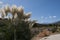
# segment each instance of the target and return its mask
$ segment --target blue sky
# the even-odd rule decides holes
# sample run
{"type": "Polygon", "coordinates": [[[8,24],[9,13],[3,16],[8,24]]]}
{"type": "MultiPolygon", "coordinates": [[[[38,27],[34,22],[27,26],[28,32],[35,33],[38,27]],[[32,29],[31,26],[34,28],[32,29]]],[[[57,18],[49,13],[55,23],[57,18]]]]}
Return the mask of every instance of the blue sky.
{"type": "Polygon", "coordinates": [[[9,4],[10,6],[16,4],[14,5],[21,6],[21,4],[24,8],[24,11],[27,12],[32,12],[31,19],[34,20],[39,20],[36,22],[43,23],[48,23],[55,22],[60,20],[60,0],[0,0],[0,7],[2,7],[4,5],[9,4]]]}

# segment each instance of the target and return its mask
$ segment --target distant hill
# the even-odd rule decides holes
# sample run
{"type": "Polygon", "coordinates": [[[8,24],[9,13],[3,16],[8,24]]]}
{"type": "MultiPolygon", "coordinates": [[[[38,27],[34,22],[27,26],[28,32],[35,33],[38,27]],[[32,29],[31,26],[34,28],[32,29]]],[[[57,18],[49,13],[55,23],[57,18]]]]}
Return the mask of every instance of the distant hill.
{"type": "Polygon", "coordinates": [[[57,21],[57,22],[45,24],[46,23],[43,24],[39,23],[35,23],[33,27],[39,27],[46,26],[53,25],[60,26],[60,21],[57,21]]]}
{"type": "Polygon", "coordinates": [[[53,24],[60,24],[60,21],[58,21],[53,24]]]}

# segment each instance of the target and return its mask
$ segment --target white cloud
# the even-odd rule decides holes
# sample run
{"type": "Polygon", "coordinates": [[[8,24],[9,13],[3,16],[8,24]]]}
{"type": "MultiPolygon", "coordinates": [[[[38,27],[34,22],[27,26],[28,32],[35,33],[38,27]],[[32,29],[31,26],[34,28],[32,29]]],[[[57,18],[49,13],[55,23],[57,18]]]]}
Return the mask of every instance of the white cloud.
{"type": "Polygon", "coordinates": [[[56,18],[56,16],[53,16],[53,18],[56,18]]]}
{"type": "Polygon", "coordinates": [[[52,18],[56,18],[56,16],[49,16],[50,20],[52,18]]]}
{"type": "Polygon", "coordinates": [[[44,21],[40,21],[40,23],[44,23],[44,21]]]}
{"type": "Polygon", "coordinates": [[[48,19],[46,16],[45,19],[48,19]]]}
{"type": "Polygon", "coordinates": [[[0,4],[1,8],[4,8],[6,6],[11,6],[8,4],[2,4],[1,6],[0,4]]]}
{"type": "Polygon", "coordinates": [[[0,0],[0,4],[3,4],[2,0],[1,2],[0,0]]]}
{"type": "Polygon", "coordinates": [[[45,18],[43,17],[45,16],[41,16],[41,19],[45,18]]]}
{"type": "Polygon", "coordinates": [[[52,18],[52,16],[49,16],[49,18],[52,18]]]}
{"type": "Polygon", "coordinates": [[[0,2],[0,8],[4,7],[3,6],[3,2],[1,0],[0,2]]]}
{"type": "Polygon", "coordinates": [[[41,19],[47,19],[48,17],[41,16],[41,19]]]}

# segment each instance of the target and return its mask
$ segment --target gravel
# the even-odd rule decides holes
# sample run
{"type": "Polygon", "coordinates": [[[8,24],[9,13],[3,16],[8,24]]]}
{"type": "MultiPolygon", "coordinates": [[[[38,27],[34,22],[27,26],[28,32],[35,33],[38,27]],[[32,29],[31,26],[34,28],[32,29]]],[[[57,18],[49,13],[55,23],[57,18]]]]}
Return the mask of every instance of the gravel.
{"type": "Polygon", "coordinates": [[[47,37],[42,38],[39,40],[60,40],[60,34],[54,34],[56,35],[51,35],[47,37]]]}

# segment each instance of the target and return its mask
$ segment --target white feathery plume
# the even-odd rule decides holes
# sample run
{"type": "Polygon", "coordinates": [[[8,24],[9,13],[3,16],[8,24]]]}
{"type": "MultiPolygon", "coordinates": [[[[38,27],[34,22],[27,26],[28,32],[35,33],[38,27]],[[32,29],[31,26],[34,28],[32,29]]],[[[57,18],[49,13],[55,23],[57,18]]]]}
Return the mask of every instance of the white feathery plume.
{"type": "Polygon", "coordinates": [[[30,30],[36,22],[38,20],[32,20],[34,21],[30,21],[29,25],[30,27],[29,26],[30,30]]]}
{"type": "Polygon", "coordinates": [[[12,13],[13,17],[14,20],[14,16],[17,12],[17,6],[15,5],[13,5],[11,9],[10,7],[10,12],[12,13]]]}
{"type": "Polygon", "coordinates": [[[4,8],[5,11],[9,12],[10,10],[9,4],[8,6],[7,4],[4,8]]]}
{"type": "Polygon", "coordinates": [[[27,19],[30,18],[31,14],[31,12],[27,12],[29,13],[25,14],[25,18],[27,19]]]}
{"type": "Polygon", "coordinates": [[[18,12],[22,13],[21,12],[23,13],[23,9],[25,8],[21,6],[19,7],[18,8],[18,12]]]}
{"type": "Polygon", "coordinates": [[[10,9],[9,5],[6,5],[4,8],[4,10],[6,14],[6,17],[9,11],[10,13],[10,9]]]}
{"type": "Polygon", "coordinates": [[[5,11],[2,9],[1,8],[0,13],[3,13],[1,15],[3,19],[6,15],[5,11]]]}
{"type": "Polygon", "coordinates": [[[23,17],[24,11],[22,6],[21,6],[16,9],[18,10],[17,13],[18,17],[21,18],[23,17]]]}
{"type": "Polygon", "coordinates": [[[15,13],[14,18],[15,20],[18,16],[17,13],[15,13]]]}
{"type": "Polygon", "coordinates": [[[11,9],[11,12],[14,13],[17,11],[17,6],[15,5],[13,5],[11,9]]]}

